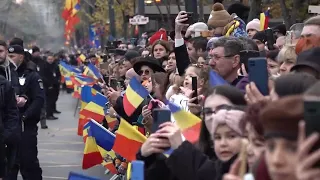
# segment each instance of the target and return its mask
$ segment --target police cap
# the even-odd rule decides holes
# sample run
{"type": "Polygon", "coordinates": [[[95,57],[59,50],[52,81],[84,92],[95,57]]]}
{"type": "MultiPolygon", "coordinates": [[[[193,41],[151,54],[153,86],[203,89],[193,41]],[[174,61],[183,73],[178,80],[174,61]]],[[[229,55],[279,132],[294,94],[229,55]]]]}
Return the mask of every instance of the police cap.
{"type": "Polygon", "coordinates": [[[25,54],[24,49],[22,46],[18,45],[13,45],[9,47],[8,50],[9,53],[12,53],[24,55],[25,54]]]}

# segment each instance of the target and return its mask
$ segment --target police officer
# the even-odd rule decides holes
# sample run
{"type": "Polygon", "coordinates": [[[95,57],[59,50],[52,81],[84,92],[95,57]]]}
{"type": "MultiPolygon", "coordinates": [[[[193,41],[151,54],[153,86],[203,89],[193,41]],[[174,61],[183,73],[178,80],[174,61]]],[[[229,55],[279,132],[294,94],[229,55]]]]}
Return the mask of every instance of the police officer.
{"type": "Polygon", "coordinates": [[[46,109],[47,119],[50,120],[54,120],[58,119],[58,118],[54,116],[55,110],[55,105],[57,97],[57,92],[59,89],[60,82],[59,81],[57,78],[56,66],[54,57],[52,54],[48,54],[47,59],[46,65],[44,71],[44,76],[43,81],[44,79],[44,84],[46,95],[46,109]]]}
{"type": "Polygon", "coordinates": [[[42,180],[42,171],[40,167],[39,161],[37,157],[38,153],[37,144],[37,139],[38,129],[37,124],[40,120],[41,109],[44,105],[45,97],[43,83],[37,71],[36,65],[32,62],[27,60],[25,57],[25,53],[23,47],[19,45],[13,45],[8,48],[9,56],[18,68],[17,67],[17,71],[19,78],[20,92],[20,96],[18,99],[17,97],[20,114],[22,126],[22,136],[20,146],[19,157],[19,161],[10,172],[8,179],[13,180],[17,179],[19,169],[23,178],[23,179],[42,180]]]}
{"type": "MultiPolygon", "coordinates": [[[[44,71],[46,63],[40,56],[40,48],[36,46],[33,46],[32,49],[32,62],[34,62],[35,63],[37,67],[37,71],[39,75],[40,75],[43,80],[44,78],[44,71]]],[[[46,106],[45,104],[41,110],[40,122],[41,126],[42,129],[46,129],[49,127],[46,124],[46,106]]]]}
{"type": "Polygon", "coordinates": [[[59,67],[59,63],[58,59],[55,59],[55,64],[54,62],[55,68],[54,66],[55,70],[54,69],[55,73],[55,82],[59,82],[56,84],[58,85],[54,87],[55,96],[53,97],[55,97],[54,101],[53,112],[57,114],[60,114],[61,112],[57,110],[57,106],[56,106],[58,99],[60,90],[61,76],[60,70],[59,67]]]}

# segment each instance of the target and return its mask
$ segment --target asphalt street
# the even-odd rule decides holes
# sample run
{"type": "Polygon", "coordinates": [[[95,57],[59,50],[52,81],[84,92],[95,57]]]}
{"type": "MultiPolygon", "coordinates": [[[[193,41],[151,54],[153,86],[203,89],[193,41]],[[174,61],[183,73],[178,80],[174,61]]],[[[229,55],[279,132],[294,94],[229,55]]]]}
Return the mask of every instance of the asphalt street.
{"type": "MultiPolygon", "coordinates": [[[[38,141],[38,149],[39,153],[38,156],[43,172],[43,179],[46,180],[63,179],[67,179],[70,171],[76,172],[93,176],[100,178],[101,180],[105,180],[110,179],[111,175],[105,175],[105,168],[101,166],[96,166],[90,169],[86,170],[82,170],[82,160],[84,144],[82,139],[83,138],[77,135],[77,128],[78,116],[74,117],[74,113],[77,101],[77,100],[71,97],[71,95],[61,91],[57,105],[57,109],[63,113],[56,116],[60,118],[57,120],[47,120],[47,124],[49,128],[44,130],[39,128],[38,141]]],[[[19,179],[23,179],[20,176],[19,179]]]]}

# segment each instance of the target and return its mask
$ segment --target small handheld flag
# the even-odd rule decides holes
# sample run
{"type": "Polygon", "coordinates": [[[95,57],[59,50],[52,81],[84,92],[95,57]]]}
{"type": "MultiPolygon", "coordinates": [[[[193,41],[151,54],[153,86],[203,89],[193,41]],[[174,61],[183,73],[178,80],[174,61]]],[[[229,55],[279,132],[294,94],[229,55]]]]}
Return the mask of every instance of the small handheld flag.
{"type": "Polygon", "coordinates": [[[212,87],[220,85],[228,84],[223,78],[214,71],[210,71],[209,81],[211,86],[212,87]]]}
{"type": "Polygon", "coordinates": [[[123,98],[123,102],[124,110],[128,116],[131,116],[138,107],[149,94],[149,93],[141,84],[135,77],[133,78],[132,78],[126,90],[125,94],[123,98]]]}

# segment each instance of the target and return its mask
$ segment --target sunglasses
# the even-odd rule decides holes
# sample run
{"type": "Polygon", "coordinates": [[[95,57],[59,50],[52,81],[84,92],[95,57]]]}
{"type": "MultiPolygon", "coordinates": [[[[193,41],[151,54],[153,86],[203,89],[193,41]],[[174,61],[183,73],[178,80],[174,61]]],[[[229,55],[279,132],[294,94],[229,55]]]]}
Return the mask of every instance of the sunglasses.
{"type": "Polygon", "coordinates": [[[151,74],[150,73],[150,71],[148,70],[141,70],[138,72],[138,76],[139,74],[140,76],[144,74],[147,75],[151,74]]]}

